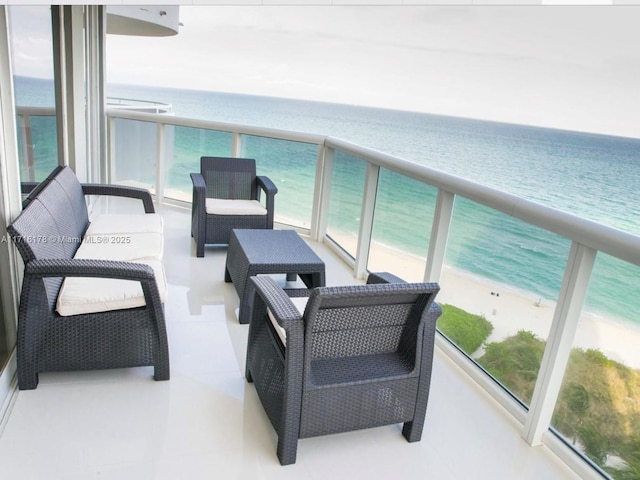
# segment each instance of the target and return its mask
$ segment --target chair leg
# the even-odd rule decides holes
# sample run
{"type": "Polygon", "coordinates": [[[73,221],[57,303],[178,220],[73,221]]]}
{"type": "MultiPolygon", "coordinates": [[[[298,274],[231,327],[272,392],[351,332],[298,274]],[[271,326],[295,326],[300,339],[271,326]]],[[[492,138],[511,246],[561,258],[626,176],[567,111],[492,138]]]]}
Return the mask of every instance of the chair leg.
{"type": "Polygon", "coordinates": [[[199,238],[196,238],[196,256],[199,257],[204,257],[204,240],[199,238]]]}
{"type": "Polygon", "coordinates": [[[284,435],[278,437],[277,455],[281,465],[290,465],[296,463],[297,446],[298,438],[291,435],[287,436],[285,433],[284,435]]]}
{"type": "Polygon", "coordinates": [[[170,379],[170,370],[168,364],[162,364],[160,365],[155,365],[154,368],[154,380],[157,381],[165,381],[170,379]]]}
{"type": "Polygon", "coordinates": [[[38,373],[34,372],[28,372],[20,371],[18,375],[19,390],[27,390],[36,389],[39,382],[38,373]]]}
{"type": "Polygon", "coordinates": [[[402,433],[406,440],[411,443],[415,442],[419,442],[421,439],[424,423],[425,422],[418,422],[414,420],[414,421],[404,423],[402,433]]]}

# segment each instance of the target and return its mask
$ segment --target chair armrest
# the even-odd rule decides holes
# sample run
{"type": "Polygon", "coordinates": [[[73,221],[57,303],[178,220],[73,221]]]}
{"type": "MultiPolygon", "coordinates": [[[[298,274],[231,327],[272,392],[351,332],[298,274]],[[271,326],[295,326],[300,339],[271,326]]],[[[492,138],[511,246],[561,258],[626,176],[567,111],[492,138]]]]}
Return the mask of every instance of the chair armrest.
{"type": "Polygon", "coordinates": [[[269,177],[265,176],[257,176],[256,179],[257,185],[268,195],[275,195],[278,191],[278,190],[274,183],[270,179],[269,177]]]}
{"type": "Polygon", "coordinates": [[[256,308],[256,301],[261,300],[271,311],[278,324],[288,332],[291,326],[298,321],[301,325],[302,319],[302,315],[284,290],[277,284],[273,278],[266,276],[253,276],[249,278],[255,290],[254,305],[254,312],[261,310],[256,308]]]}
{"type": "Polygon", "coordinates": [[[21,193],[25,195],[29,194],[38,186],[40,182],[32,181],[24,181],[26,182],[21,182],[21,193]]]}
{"type": "Polygon", "coordinates": [[[406,283],[404,280],[388,272],[373,272],[369,274],[366,284],[374,284],[395,283],[406,283]]]}
{"type": "Polygon", "coordinates": [[[96,277],[143,281],[150,280],[155,281],[155,275],[152,267],[146,264],[121,261],[86,259],[37,259],[29,261],[25,266],[25,275],[30,275],[36,277],[96,277]]]}
{"type": "MultiPolygon", "coordinates": [[[[275,195],[277,194],[278,190],[274,183],[266,176],[257,176],[256,181],[257,185],[265,192],[266,199],[267,219],[267,228],[273,228],[274,215],[275,205],[275,195]]],[[[260,198],[260,190],[258,190],[258,201],[260,198]]]]}
{"type": "MultiPolygon", "coordinates": [[[[189,173],[193,184],[192,208],[192,212],[198,215],[198,218],[204,222],[204,219],[206,204],[206,185],[203,174],[198,173],[189,173]]],[[[204,223],[199,227],[204,230],[204,223]]]]}
{"type": "Polygon", "coordinates": [[[204,207],[204,202],[206,198],[206,184],[203,175],[199,173],[190,173],[191,178],[193,186],[194,200],[202,201],[204,207]]]}
{"type": "Polygon", "coordinates": [[[21,193],[24,197],[22,201],[22,208],[25,209],[27,205],[31,202],[36,195],[37,194],[39,182],[21,182],[21,193]]]}
{"type": "Polygon", "coordinates": [[[127,197],[142,200],[145,213],[155,213],[153,202],[150,192],[146,189],[121,185],[93,184],[82,184],[82,190],[85,195],[103,195],[127,197]]]}
{"type": "Polygon", "coordinates": [[[194,189],[199,190],[206,190],[206,186],[204,178],[202,174],[198,173],[190,173],[190,175],[193,185],[194,189]]]}
{"type": "Polygon", "coordinates": [[[429,307],[426,314],[426,318],[433,320],[435,322],[440,317],[442,313],[442,309],[440,305],[434,301],[429,307]]]}

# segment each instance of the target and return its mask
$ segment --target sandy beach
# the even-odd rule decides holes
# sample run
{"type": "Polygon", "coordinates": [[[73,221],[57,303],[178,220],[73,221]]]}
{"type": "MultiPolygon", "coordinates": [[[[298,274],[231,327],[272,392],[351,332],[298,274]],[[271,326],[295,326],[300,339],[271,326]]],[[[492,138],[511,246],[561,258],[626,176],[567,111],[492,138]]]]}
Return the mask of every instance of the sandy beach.
{"type": "MultiPolygon", "coordinates": [[[[493,324],[494,329],[487,342],[498,341],[515,334],[520,330],[527,330],[546,340],[553,318],[555,307],[555,301],[540,298],[534,294],[525,292],[449,267],[445,266],[440,280],[441,290],[437,298],[437,302],[454,305],[468,312],[483,315],[493,324]]],[[[598,349],[611,359],[622,363],[630,367],[640,369],[640,328],[584,312],[582,313],[573,346],[585,349],[598,349]]],[[[391,271],[409,281],[422,281],[425,259],[378,244],[375,244],[370,255],[370,271],[391,271]]],[[[347,244],[355,245],[355,238],[340,238],[347,244]]]]}
{"type": "MultiPolygon", "coordinates": [[[[543,340],[547,338],[555,311],[555,302],[537,297],[533,294],[528,294],[446,267],[443,272],[440,284],[442,289],[439,295],[439,302],[451,304],[470,312],[484,315],[495,327],[487,342],[498,341],[521,330],[531,331],[543,340]]],[[[608,357],[633,368],[640,368],[640,354],[638,348],[640,344],[640,331],[604,318],[600,318],[584,311],[580,319],[573,346],[585,348],[598,349],[608,357]]]]}

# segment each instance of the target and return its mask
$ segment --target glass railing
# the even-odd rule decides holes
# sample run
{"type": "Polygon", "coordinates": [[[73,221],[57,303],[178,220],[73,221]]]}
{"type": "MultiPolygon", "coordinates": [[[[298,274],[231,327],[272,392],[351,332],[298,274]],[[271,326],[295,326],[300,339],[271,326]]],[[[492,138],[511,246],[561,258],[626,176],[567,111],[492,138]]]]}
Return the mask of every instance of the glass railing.
{"type": "Polygon", "coordinates": [[[276,222],[308,230],[310,229],[313,200],[313,189],[318,151],[318,145],[301,142],[280,139],[276,139],[253,135],[242,135],[240,156],[255,159],[256,163],[257,174],[268,176],[278,188],[276,199],[277,207],[274,216],[276,222]]]}
{"type": "Polygon", "coordinates": [[[602,323],[589,323],[594,311],[609,319],[638,310],[640,299],[637,283],[640,261],[640,238],[572,215],[566,214],[481,185],[332,137],[110,109],[111,181],[147,185],[159,194],[157,200],[191,200],[190,171],[197,171],[200,155],[256,157],[260,174],[269,175],[278,188],[276,221],[308,232],[313,240],[324,241],[353,266],[355,276],[364,276],[366,271],[388,270],[410,281],[439,281],[442,288],[439,298],[445,309],[439,324],[438,346],[486,389],[521,423],[526,441],[535,446],[544,441],[581,474],[607,471],[615,478],[627,478],[639,453],[631,447],[638,444],[640,389],[637,382],[640,367],[624,357],[636,332],[633,323],[615,322],[616,335],[606,334],[602,323]],[[609,416],[617,436],[601,437],[603,432],[592,420],[588,409],[597,409],[609,416]],[[596,384],[579,380],[574,371],[595,364],[608,366],[596,384]],[[619,393],[608,405],[596,407],[595,398],[614,391],[619,393]],[[567,445],[580,455],[566,455],[567,445]],[[606,349],[598,347],[606,337],[609,343],[606,349]],[[605,377],[612,385],[603,388],[605,377]]]}
{"type": "Polygon", "coordinates": [[[446,336],[497,380],[506,390],[528,408],[537,378],[545,342],[548,335],[570,245],[568,241],[537,227],[463,198],[457,198],[453,215],[445,263],[441,278],[441,300],[444,308],[439,327],[446,336]]]}
{"type": "Polygon", "coordinates": [[[229,156],[232,148],[233,136],[227,132],[180,126],[168,126],[165,130],[165,154],[166,158],[165,167],[165,172],[166,185],[164,195],[169,198],[191,202],[192,196],[192,184],[189,173],[200,171],[200,156],[229,156]]]}
{"type": "Polygon", "coordinates": [[[155,193],[158,174],[157,150],[156,146],[158,142],[156,124],[124,119],[117,119],[112,124],[111,135],[118,140],[112,144],[110,171],[110,183],[129,184],[147,188],[155,193]]]}
{"type": "Polygon", "coordinates": [[[337,152],[334,156],[330,181],[326,234],[343,250],[351,257],[355,259],[357,255],[357,244],[361,215],[362,199],[365,182],[366,161],[353,156],[337,152]]]}
{"type": "Polygon", "coordinates": [[[18,151],[20,167],[20,179],[29,182],[43,180],[58,163],[57,136],[56,119],[52,108],[24,108],[20,107],[17,117],[18,151]]]}
{"type": "Polygon", "coordinates": [[[592,278],[586,300],[588,311],[583,313],[577,326],[559,397],[554,409],[552,424],[556,431],[566,439],[588,458],[614,478],[640,478],[640,360],[637,354],[640,343],[640,329],[636,323],[640,315],[637,308],[637,300],[640,296],[640,283],[623,281],[623,279],[640,279],[640,268],[618,260],[608,255],[599,253],[595,264],[592,278]]]}
{"type": "Polygon", "coordinates": [[[436,188],[387,169],[381,168],[379,173],[377,190],[374,209],[373,224],[367,267],[369,271],[395,270],[396,274],[405,280],[418,282],[423,280],[437,192],[436,188]]]}

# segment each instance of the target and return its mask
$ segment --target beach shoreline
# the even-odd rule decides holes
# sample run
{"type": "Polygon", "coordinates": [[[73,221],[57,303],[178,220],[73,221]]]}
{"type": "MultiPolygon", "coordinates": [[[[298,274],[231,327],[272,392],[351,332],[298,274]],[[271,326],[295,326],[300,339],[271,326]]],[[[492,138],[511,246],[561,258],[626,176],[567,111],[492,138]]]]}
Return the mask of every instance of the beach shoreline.
{"type": "MultiPolygon", "coordinates": [[[[543,340],[547,340],[553,319],[556,305],[555,301],[539,298],[534,294],[520,291],[445,265],[440,282],[441,290],[438,298],[439,302],[454,305],[470,313],[482,315],[493,324],[494,330],[487,339],[487,343],[500,341],[522,330],[530,331],[543,340]]],[[[574,340],[573,346],[584,349],[597,349],[610,359],[624,364],[629,367],[640,369],[640,354],[637,349],[640,344],[640,332],[617,321],[594,314],[584,310],[580,317],[574,340]]]]}
{"type": "MultiPolygon", "coordinates": [[[[493,324],[494,329],[485,343],[498,342],[523,330],[529,331],[545,341],[548,337],[555,311],[556,301],[542,298],[534,293],[525,292],[450,266],[445,265],[439,282],[441,289],[436,300],[440,304],[450,304],[474,314],[482,315],[493,324]]],[[[631,368],[640,369],[640,330],[615,319],[583,311],[580,318],[574,341],[572,346],[584,349],[597,349],[610,359],[621,363],[631,368]]],[[[390,271],[408,281],[422,281],[425,263],[425,259],[373,241],[369,264],[371,271],[390,271]]],[[[332,238],[344,245],[351,245],[355,243],[355,236],[337,236],[332,232],[332,238]]]]}

